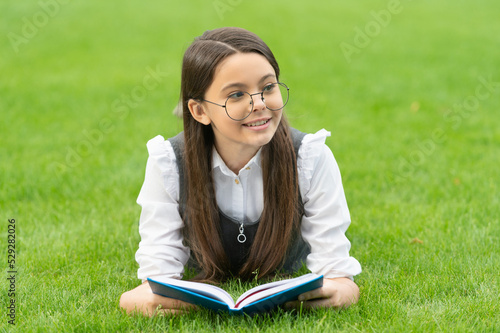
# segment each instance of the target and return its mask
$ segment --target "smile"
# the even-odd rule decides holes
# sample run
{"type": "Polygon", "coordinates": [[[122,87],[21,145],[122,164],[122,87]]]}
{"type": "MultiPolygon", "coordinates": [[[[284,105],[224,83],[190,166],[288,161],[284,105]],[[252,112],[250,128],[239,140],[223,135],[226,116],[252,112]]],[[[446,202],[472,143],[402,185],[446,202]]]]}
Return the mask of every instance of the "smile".
{"type": "Polygon", "coordinates": [[[271,120],[269,119],[265,120],[261,120],[253,123],[244,124],[244,126],[252,127],[259,126],[263,125],[269,122],[271,120]]]}

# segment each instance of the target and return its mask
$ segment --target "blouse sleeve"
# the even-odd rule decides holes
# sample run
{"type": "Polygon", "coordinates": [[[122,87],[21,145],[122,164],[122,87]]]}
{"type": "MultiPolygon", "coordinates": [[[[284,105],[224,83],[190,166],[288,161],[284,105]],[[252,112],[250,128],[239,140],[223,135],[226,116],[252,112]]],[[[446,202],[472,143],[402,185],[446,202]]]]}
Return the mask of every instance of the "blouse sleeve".
{"type": "Polygon", "coordinates": [[[143,280],[156,275],[163,275],[173,278],[181,278],[184,271],[184,267],[189,257],[189,249],[183,245],[183,239],[181,231],[184,225],[178,210],[179,186],[179,175],[174,152],[169,141],[165,141],[162,136],[157,136],[149,141],[147,145],[149,156],[146,167],[145,179],[137,200],[142,209],[140,217],[139,230],[141,240],[135,258],[139,265],[138,278],[143,280]]]}
{"type": "Polygon", "coordinates": [[[350,216],[342,184],[339,168],[331,151],[325,143],[326,137],[331,136],[329,132],[323,129],[316,133],[306,135],[299,150],[297,162],[298,164],[299,184],[304,206],[305,213],[302,221],[301,230],[303,238],[311,246],[311,252],[307,258],[307,266],[313,273],[322,274],[327,278],[346,277],[351,278],[361,272],[361,266],[355,258],[349,256],[350,243],[345,234],[350,222],[350,216]]]}

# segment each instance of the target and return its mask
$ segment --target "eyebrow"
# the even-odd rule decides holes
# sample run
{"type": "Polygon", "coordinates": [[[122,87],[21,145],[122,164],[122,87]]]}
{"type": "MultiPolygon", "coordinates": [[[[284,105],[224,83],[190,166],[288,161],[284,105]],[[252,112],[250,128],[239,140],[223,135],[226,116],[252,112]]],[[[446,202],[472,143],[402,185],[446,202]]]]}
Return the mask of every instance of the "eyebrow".
{"type": "MultiPolygon", "coordinates": [[[[234,82],[236,83],[231,83],[223,87],[221,91],[223,91],[227,90],[231,88],[245,88],[247,87],[246,84],[239,82],[234,82]]],[[[260,84],[264,81],[271,77],[275,77],[275,74],[270,73],[266,75],[265,75],[260,79],[258,83],[260,84]]]]}

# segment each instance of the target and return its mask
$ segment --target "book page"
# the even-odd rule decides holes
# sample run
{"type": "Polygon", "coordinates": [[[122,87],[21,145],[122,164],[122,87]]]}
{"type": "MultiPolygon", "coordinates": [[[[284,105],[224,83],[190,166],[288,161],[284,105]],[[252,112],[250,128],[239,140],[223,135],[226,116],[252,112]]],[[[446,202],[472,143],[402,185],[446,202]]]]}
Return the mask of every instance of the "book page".
{"type": "Polygon", "coordinates": [[[204,296],[215,299],[227,304],[232,308],[234,307],[234,301],[230,295],[224,290],[218,287],[208,284],[196,282],[175,279],[171,278],[161,277],[154,277],[153,280],[162,283],[171,285],[185,289],[204,296]]]}
{"type": "Polygon", "coordinates": [[[256,301],[280,292],[300,285],[317,278],[319,275],[311,273],[296,278],[273,282],[261,285],[251,289],[246,292],[240,296],[236,302],[235,308],[241,308],[256,301]]]}

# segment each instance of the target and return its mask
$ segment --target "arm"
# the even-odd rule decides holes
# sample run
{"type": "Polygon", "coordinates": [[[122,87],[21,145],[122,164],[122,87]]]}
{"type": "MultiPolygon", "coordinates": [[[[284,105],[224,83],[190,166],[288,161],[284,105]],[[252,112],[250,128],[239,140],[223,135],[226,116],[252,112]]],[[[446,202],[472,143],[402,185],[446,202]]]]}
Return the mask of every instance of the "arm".
{"type": "Polygon", "coordinates": [[[125,292],[120,298],[120,306],[129,313],[135,310],[149,316],[153,315],[159,305],[163,312],[179,313],[181,309],[187,309],[186,303],[153,294],[146,280],[149,276],[164,275],[174,278],[181,278],[185,264],[189,257],[189,249],[182,244],[183,239],[181,231],[183,223],[178,211],[178,173],[172,146],[161,137],[157,137],[148,142],[149,159],[147,164],[145,179],[137,201],[142,207],[139,226],[141,241],[135,258],[139,264],[138,277],[145,282],[132,290],[125,292]]]}
{"type": "MultiPolygon", "coordinates": [[[[356,302],[359,298],[359,289],[351,277],[362,272],[359,262],[349,255],[350,243],[345,234],[350,222],[350,216],[343,188],[339,169],[331,150],[324,144],[325,134],[318,133],[304,138],[303,145],[299,151],[298,163],[301,189],[305,212],[301,228],[303,238],[311,247],[311,252],[307,259],[307,266],[312,272],[324,275],[324,287],[301,295],[304,302],[302,306],[306,308],[321,306],[340,308],[346,307],[356,302]]],[[[293,306],[300,305],[300,302],[295,302],[293,306]]]]}

